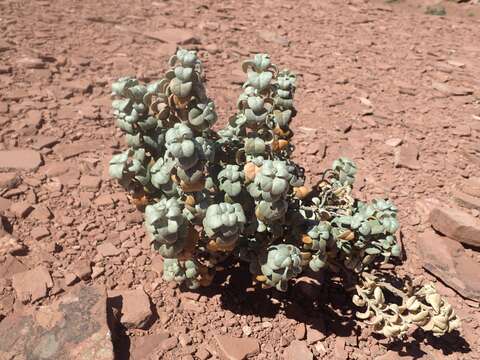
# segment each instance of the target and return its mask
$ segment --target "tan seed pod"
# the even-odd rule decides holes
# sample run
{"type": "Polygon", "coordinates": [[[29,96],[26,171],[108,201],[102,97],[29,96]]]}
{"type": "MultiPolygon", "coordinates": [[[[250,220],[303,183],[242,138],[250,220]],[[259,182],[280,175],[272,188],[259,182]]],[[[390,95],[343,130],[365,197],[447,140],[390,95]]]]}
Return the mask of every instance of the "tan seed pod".
{"type": "Polygon", "coordinates": [[[429,317],[427,320],[422,323],[417,323],[417,325],[421,326],[424,331],[433,331],[433,330],[435,327],[433,318],[429,317]]]}
{"type": "Polygon", "coordinates": [[[194,183],[185,183],[182,179],[180,182],[180,186],[184,192],[198,192],[204,189],[205,183],[205,179],[201,179],[201,180],[194,183]]]}
{"type": "Polygon", "coordinates": [[[138,197],[133,197],[133,202],[137,208],[142,208],[148,205],[149,199],[144,195],[142,195],[138,197]]]}
{"type": "Polygon", "coordinates": [[[272,150],[275,152],[281,151],[285,149],[289,144],[288,140],[280,139],[279,140],[273,141],[271,144],[272,150]]]}
{"type": "MultiPolygon", "coordinates": [[[[390,307],[394,313],[398,314],[399,312],[399,306],[396,304],[394,303],[390,305],[390,307]]],[[[383,296],[383,293],[382,294],[383,296]]]]}
{"type": "Polygon", "coordinates": [[[299,199],[303,199],[307,197],[311,192],[313,190],[309,187],[305,186],[301,186],[299,187],[294,187],[293,189],[295,197],[299,199]]]}
{"type": "Polygon", "coordinates": [[[448,303],[444,305],[442,311],[444,314],[450,318],[454,317],[455,315],[453,309],[453,307],[449,304],[448,303]]]}
{"type": "Polygon", "coordinates": [[[275,127],[273,131],[275,135],[276,135],[282,138],[289,138],[291,135],[291,131],[290,129],[284,130],[277,126],[278,127],[275,127]]]}
{"type": "Polygon", "coordinates": [[[279,139],[281,140],[278,140],[278,144],[279,150],[283,150],[287,148],[289,144],[289,141],[283,139],[279,139]]]}
{"type": "Polygon", "coordinates": [[[193,207],[196,204],[195,199],[192,195],[187,195],[185,200],[185,204],[186,204],[193,207]]]}
{"type": "Polygon", "coordinates": [[[337,237],[343,240],[351,241],[355,239],[355,233],[350,230],[346,230],[341,234],[337,237]]]}
{"type": "Polygon", "coordinates": [[[300,253],[302,260],[307,261],[311,259],[312,255],[310,252],[302,252],[300,253]]]}
{"type": "Polygon", "coordinates": [[[245,164],[244,169],[245,181],[248,183],[254,180],[255,177],[260,170],[260,167],[256,166],[254,163],[250,162],[245,164]]]}
{"type": "Polygon", "coordinates": [[[207,245],[207,249],[212,252],[229,252],[233,250],[235,248],[236,244],[234,241],[234,243],[226,244],[221,244],[215,241],[216,240],[211,240],[207,245]]]}
{"type": "Polygon", "coordinates": [[[177,109],[186,109],[189,103],[190,99],[190,97],[182,98],[175,96],[177,95],[172,95],[173,99],[173,101],[177,109]]]}
{"type": "Polygon", "coordinates": [[[449,328],[452,330],[460,328],[461,324],[461,323],[460,319],[456,318],[451,321],[450,320],[450,324],[449,328]]]}
{"type": "Polygon", "coordinates": [[[218,244],[213,240],[211,240],[207,245],[207,250],[211,252],[217,252],[219,251],[218,244]]]}
{"type": "Polygon", "coordinates": [[[308,245],[313,243],[313,241],[311,237],[305,234],[303,234],[302,237],[302,241],[303,243],[308,245]]]}
{"type": "Polygon", "coordinates": [[[255,278],[256,281],[263,282],[267,281],[267,277],[264,275],[257,275],[255,278]]]}

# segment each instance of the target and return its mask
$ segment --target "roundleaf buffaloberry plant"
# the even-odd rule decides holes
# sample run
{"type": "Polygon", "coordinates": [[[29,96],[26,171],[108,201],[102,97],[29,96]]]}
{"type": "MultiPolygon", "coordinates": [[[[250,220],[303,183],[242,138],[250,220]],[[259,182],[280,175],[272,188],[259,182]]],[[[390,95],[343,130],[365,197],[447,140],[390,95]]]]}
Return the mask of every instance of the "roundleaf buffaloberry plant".
{"type": "Polygon", "coordinates": [[[459,321],[451,307],[430,284],[398,290],[375,272],[376,264],[400,257],[401,251],[395,236],[398,229],[397,209],[390,201],[381,199],[366,203],[352,198],[352,188],[357,170],[356,164],[346,158],[339,158],[324,172],[321,180],[313,187],[305,186],[304,169],[290,158],[293,151],[291,123],[296,114],[293,101],[296,87],[296,76],[288,70],[279,71],[267,54],[258,54],[241,65],[247,77],[237,103],[237,109],[223,129],[215,131],[211,128],[217,119],[214,102],[207,96],[203,81],[203,67],[195,52],[179,49],[169,62],[170,68],[161,80],[145,85],[132,78],[122,78],[113,84],[113,108],[117,126],[125,133],[127,150],[111,158],[109,172],[128,192],[138,207],[145,211],[145,226],[153,248],[164,257],[163,279],[177,282],[191,289],[210,284],[216,272],[228,258],[248,263],[253,280],[265,288],[272,287],[285,292],[290,280],[306,270],[348,273],[350,278],[356,279],[353,303],[360,308],[357,317],[366,320],[379,332],[388,337],[402,337],[413,325],[440,335],[459,327],[459,321]],[[385,299],[393,296],[401,300],[390,303],[385,299]]]}

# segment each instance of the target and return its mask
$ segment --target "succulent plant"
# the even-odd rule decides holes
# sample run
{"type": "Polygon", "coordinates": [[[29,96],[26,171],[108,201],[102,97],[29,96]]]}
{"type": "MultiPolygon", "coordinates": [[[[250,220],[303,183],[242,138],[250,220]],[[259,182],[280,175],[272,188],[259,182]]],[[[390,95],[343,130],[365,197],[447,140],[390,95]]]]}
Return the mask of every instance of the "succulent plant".
{"type": "Polygon", "coordinates": [[[153,97],[158,95],[160,83],[154,83],[148,86],[141,85],[137,80],[127,77],[120,79],[112,85],[112,95],[116,97],[112,104],[113,112],[117,119],[117,124],[120,129],[126,133],[126,141],[127,145],[134,149],[143,148],[154,153],[161,151],[163,143],[164,132],[162,126],[153,115],[149,113],[149,109],[152,104],[153,97]]]}
{"type": "Polygon", "coordinates": [[[339,158],[333,162],[333,170],[335,171],[337,179],[342,185],[353,185],[355,180],[355,176],[357,171],[358,170],[354,162],[347,158],[339,158]]]}
{"type": "Polygon", "coordinates": [[[170,198],[163,198],[155,204],[149,205],[145,208],[145,225],[147,231],[154,243],[154,247],[158,249],[164,257],[170,258],[179,254],[184,248],[188,239],[188,227],[183,212],[183,207],[180,201],[176,197],[170,198]]]}
{"type": "Polygon", "coordinates": [[[165,195],[170,196],[178,194],[178,188],[172,180],[172,172],[175,166],[174,162],[170,160],[165,160],[164,158],[160,158],[149,168],[150,174],[150,179],[152,186],[164,192],[165,195]]]}
{"type": "Polygon", "coordinates": [[[355,199],[351,193],[358,167],[350,159],[340,158],[321,174],[321,180],[312,187],[305,185],[304,169],[291,158],[293,152],[291,123],[296,114],[294,103],[296,76],[288,70],[278,70],[267,54],[258,54],[241,64],[247,78],[238,99],[235,113],[231,115],[226,126],[217,131],[212,128],[217,119],[215,104],[207,95],[203,82],[203,67],[195,51],[180,49],[170,59],[169,68],[161,79],[150,84],[142,84],[134,78],[121,78],[112,85],[113,111],[117,125],[125,134],[127,150],[112,157],[108,172],[129,192],[138,208],[145,211],[145,227],[154,249],[164,257],[163,278],[191,289],[209,285],[225,260],[247,262],[249,270],[257,284],[286,291],[291,280],[305,271],[336,273],[348,281],[355,280],[357,294],[352,301],[364,310],[356,315],[371,322],[375,330],[389,337],[400,337],[414,325],[439,335],[459,327],[459,321],[451,307],[430,285],[401,291],[364,271],[374,272],[379,259],[385,262],[402,254],[395,235],[399,227],[396,208],[389,200],[379,199],[366,203],[355,199]],[[388,303],[383,295],[384,291],[400,296],[403,304],[388,303]]]}
{"type": "Polygon", "coordinates": [[[261,282],[262,280],[266,286],[272,286],[281,291],[286,291],[289,280],[295,277],[302,272],[302,259],[298,248],[290,244],[277,244],[269,247],[266,253],[259,259],[260,267],[263,277],[260,277],[261,282]]]}
{"type": "Polygon", "coordinates": [[[193,132],[186,124],[180,123],[176,123],[173,127],[168,130],[165,137],[166,143],[166,149],[169,155],[176,161],[177,165],[186,170],[191,168],[196,165],[199,160],[198,145],[194,138],[193,132]]]}
{"type": "Polygon", "coordinates": [[[248,190],[252,197],[258,200],[263,200],[269,202],[274,202],[284,198],[290,189],[289,179],[291,177],[285,162],[277,160],[272,161],[266,159],[263,163],[259,172],[255,178],[253,183],[249,185],[248,190]]]}
{"type": "Polygon", "coordinates": [[[218,179],[220,184],[219,189],[225,192],[228,197],[232,199],[238,196],[242,191],[243,186],[244,174],[238,165],[229,164],[218,173],[218,179]]]}
{"type": "Polygon", "coordinates": [[[109,163],[109,173],[111,177],[116,179],[127,189],[132,192],[141,191],[150,187],[150,174],[148,166],[149,156],[146,154],[144,149],[130,149],[122,153],[113,156],[109,163]]]}
{"type": "Polygon", "coordinates": [[[378,199],[373,201],[371,205],[358,201],[353,205],[351,215],[338,216],[332,222],[332,233],[337,241],[337,245],[344,258],[346,266],[357,271],[362,271],[363,267],[371,263],[379,256],[383,256],[386,262],[392,256],[399,258],[401,254],[401,250],[396,240],[395,234],[399,226],[396,216],[397,211],[395,206],[389,202],[382,199],[378,199]]]}
{"type": "Polygon", "coordinates": [[[206,234],[211,241],[212,246],[215,250],[219,250],[223,251],[228,250],[233,250],[246,222],[246,219],[241,205],[239,204],[220,203],[208,206],[203,223],[204,229],[206,234]]]}
{"type": "Polygon", "coordinates": [[[175,259],[164,259],[163,270],[163,278],[167,281],[174,281],[181,284],[183,283],[190,289],[197,289],[200,285],[199,278],[199,272],[198,265],[194,261],[190,260],[183,261],[175,259]]]}
{"type": "Polygon", "coordinates": [[[308,251],[312,252],[312,257],[309,262],[310,269],[316,272],[323,268],[327,265],[328,260],[326,252],[327,252],[327,246],[330,245],[331,246],[332,239],[330,231],[331,231],[331,225],[327,222],[321,222],[309,228],[307,234],[303,235],[302,238],[303,248],[308,251]]]}

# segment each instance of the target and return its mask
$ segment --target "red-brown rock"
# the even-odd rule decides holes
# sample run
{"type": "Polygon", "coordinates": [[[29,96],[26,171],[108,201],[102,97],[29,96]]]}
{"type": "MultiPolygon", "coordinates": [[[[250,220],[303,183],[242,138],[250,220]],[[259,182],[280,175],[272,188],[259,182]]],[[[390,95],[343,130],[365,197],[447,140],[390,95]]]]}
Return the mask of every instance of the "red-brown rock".
{"type": "Polygon", "coordinates": [[[166,28],[156,31],[144,33],[146,37],[168,43],[172,43],[180,45],[195,44],[199,44],[200,42],[199,38],[192,32],[190,30],[177,28],[166,28]]]}
{"type": "Polygon", "coordinates": [[[8,199],[1,197],[0,198],[0,213],[5,211],[9,209],[12,204],[12,202],[8,199]]]}
{"type": "Polygon", "coordinates": [[[153,257],[151,263],[151,269],[159,275],[157,276],[162,276],[163,272],[163,265],[164,261],[162,257],[159,255],[157,255],[153,257]]]}
{"type": "Polygon", "coordinates": [[[99,150],[103,148],[103,144],[98,141],[79,141],[74,143],[69,144],[63,143],[56,146],[54,148],[55,153],[59,155],[63,161],[65,160],[79,155],[88,152],[99,150]]]}
{"type": "Polygon", "coordinates": [[[35,138],[35,141],[33,145],[33,149],[40,150],[44,148],[49,148],[59,142],[59,138],[52,136],[48,136],[40,135],[35,138]]]}
{"type": "Polygon", "coordinates": [[[156,349],[160,347],[163,341],[167,340],[169,337],[169,333],[163,331],[158,333],[150,335],[143,336],[138,338],[133,347],[131,354],[132,360],[139,360],[148,359],[150,355],[154,353],[156,349]]]}
{"type": "Polygon", "coordinates": [[[451,86],[450,85],[438,82],[433,82],[432,87],[436,90],[441,92],[449,96],[462,96],[469,95],[473,93],[473,90],[468,88],[451,86]]]}
{"type": "Polygon", "coordinates": [[[3,173],[0,173],[0,189],[9,189],[13,188],[18,185],[21,181],[20,177],[15,173],[13,172],[7,172],[3,173]]]}
{"type": "Polygon", "coordinates": [[[37,220],[41,222],[47,222],[54,217],[52,213],[48,207],[44,205],[40,204],[36,206],[35,206],[34,210],[31,212],[30,217],[37,220]]]}
{"type": "Polygon", "coordinates": [[[461,187],[462,191],[467,194],[474,197],[480,198],[480,177],[473,177],[468,179],[467,179],[463,185],[461,187]]]}
{"type": "Polygon", "coordinates": [[[473,196],[468,194],[461,191],[456,190],[453,192],[453,196],[456,202],[456,203],[465,208],[471,209],[475,209],[480,210],[480,197],[473,196]]]}
{"type": "Polygon", "coordinates": [[[259,30],[257,33],[260,39],[265,40],[263,41],[274,43],[283,46],[288,46],[290,42],[287,38],[276,33],[271,31],[265,30],[259,30]]]}
{"type": "Polygon", "coordinates": [[[114,356],[111,335],[107,322],[105,290],[99,287],[80,287],[66,294],[53,304],[41,307],[36,310],[29,308],[11,315],[0,322],[0,359],[44,359],[67,360],[75,359],[82,360],[92,359],[99,360],[113,360],[114,356]]]}
{"type": "Polygon", "coordinates": [[[335,340],[335,344],[333,354],[335,360],[343,360],[348,358],[348,353],[345,347],[346,346],[346,342],[345,338],[337,337],[335,340]]]}
{"type": "MultiPolygon", "coordinates": [[[[10,234],[6,232],[0,231],[0,256],[3,256],[7,254],[14,254],[24,250],[25,248],[24,244],[18,239],[10,234]]],[[[1,216],[0,219],[1,221],[1,216]]]]}
{"type": "Polygon", "coordinates": [[[284,360],[313,360],[313,354],[308,348],[307,344],[303,341],[293,340],[288,347],[284,350],[283,357],[284,360]]]}
{"type": "Polygon", "coordinates": [[[43,227],[35,227],[35,228],[31,230],[30,235],[31,236],[36,240],[39,240],[46,237],[50,235],[50,231],[47,228],[43,227]]]}
{"type": "Polygon", "coordinates": [[[105,242],[97,246],[97,251],[104,257],[111,257],[119,255],[121,252],[121,250],[117,248],[110,242],[105,242]]]}
{"type": "Polygon", "coordinates": [[[35,57],[25,57],[18,59],[16,62],[19,67],[22,67],[28,69],[40,69],[45,68],[46,64],[42,59],[35,57]]]}
{"type": "Polygon", "coordinates": [[[4,150],[0,151],[0,169],[7,169],[30,170],[34,170],[38,168],[43,162],[41,155],[39,152],[32,150],[17,149],[13,150],[4,150]]]}
{"type": "Polygon", "coordinates": [[[256,354],[260,351],[260,348],[258,340],[251,338],[238,338],[226,335],[215,335],[215,339],[219,348],[224,356],[228,360],[241,360],[245,359],[249,356],[252,356],[256,354]]]}
{"type": "Polygon", "coordinates": [[[72,272],[79,278],[83,280],[87,280],[91,277],[92,271],[91,264],[90,260],[84,259],[85,260],[80,260],[76,263],[72,269],[72,272]]]}
{"type": "Polygon", "coordinates": [[[424,262],[423,267],[437,277],[443,282],[454,289],[463,296],[475,300],[480,301],[480,277],[477,275],[480,274],[480,264],[467,255],[464,249],[460,243],[438,234],[431,229],[418,236],[417,241],[417,246],[424,262]]]}
{"type": "Polygon", "coordinates": [[[174,336],[171,337],[162,341],[160,345],[160,348],[165,351],[167,351],[171,350],[177,346],[178,342],[178,338],[174,336]]]}
{"type": "Polygon", "coordinates": [[[115,290],[108,293],[108,296],[113,307],[118,308],[122,314],[120,320],[125,327],[129,329],[144,329],[148,327],[153,318],[153,314],[149,297],[143,289],[137,289],[133,290],[115,290]]]}
{"type": "Polygon", "coordinates": [[[294,332],[294,336],[297,340],[301,340],[305,338],[306,332],[305,324],[304,323],[300,323],[296,325],[294,332]]]}
{"type": "Polygon", "coordinates": [[[420,164],[418,160],[419,153],[418,152],[418,148],[412,144],[407,144],[409,145],[404,145],[396,149],[395,154],[394,163],[395,167],[405,168],[413,170],[417,170],[420,169],[420,164]]]}
{"type": "Polygon", "coordinates": [[[12,285],[15,290],[17,295],[17,299],[22,302],[34,302],[47,296],[48,290],[53,287],[53,282],[49,272],[44,266],[38,266],[37,268],[12,275],[12,285]]]}
{"type": "MultiPolygon", "coordinates": [[[[393,351],[389,350],[391,351],[387,351],[385,354],[378,356],[375,357],[376,360],[397,360],[399,359],[399,355],[398,352],[393,351]]],[[[402,358],[404,358],[403,355],[402,358]]]]}
{"type": "Polygon", "coordinates": [[[25,201],[21,201],[19,202],[11,203],[10,210],[13,214],[19,218],[24,218],[28,216],[29,214],[33,209],[33,208],[29,202],[25,201]]]}
{"type": "Polygon", "coordinates": [[[80,178],[80,187],[85,190],[88,191],[97,191],[100,187],[101,183],[101,179],[98,177],[86,175],[85,175],[80,178]]]}
{"type": "Polygon", "coordinates": [[[2,263],[4,264],[0,264],[0,279],[8,279],[12,278],[13,275],[24,272],[28,270],[28,268],[14,256],[7,255],[6,260],[2,263]]]}
{"type": "Polygon", "coordinates": [[[326,335],[322,332],[314,328],[309,326],[308,328],[307,326],[307,343],[310,345],[322,340],[325,339],[326,335]]]}
{"type": "Polygon", "coordinates": [[[436,206],[431,209],[429,216],[429,221],[434,229],[450,238],[461,242],[467,244],[475,246],[480,246],[480,220],[476,218],[464,211],[459,209],[446,206],[436,206]]]}

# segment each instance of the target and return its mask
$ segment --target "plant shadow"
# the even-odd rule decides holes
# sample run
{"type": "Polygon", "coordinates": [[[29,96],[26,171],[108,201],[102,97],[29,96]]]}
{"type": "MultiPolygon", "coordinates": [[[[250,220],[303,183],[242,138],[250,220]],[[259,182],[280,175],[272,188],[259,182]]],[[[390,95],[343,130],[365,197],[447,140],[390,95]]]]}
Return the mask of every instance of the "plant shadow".
{"type": "Polygon", "coordinates": [[[467,341],[463,338],[457,330],[439,337],[436,337],[431,334],[426,332],[421,329],[416,329],[411,336],[411,340],[407,342],[396,340],[385,345],[387,349],[397,352],[401,356],[409,356],[415,359],[419,359],[428,354],[422,349],[421,343],[429,345],[435,349],[442,351],[442,355],[447,356],[454,353],[459,353],[466,354],[471,352],[471,348],[467,341]]]}
{"type": "Polygon", "coordinates": [[[285,292],[281,292],[274,289],[263,289],[259,286],[254,287],[248,269],[244,265],[229,269],[217,275],[210,287],[199,289],[199,293],[206,296],[220,295],[221,307],[236,314],[245,315],[253,315],[265,318],[273,318],[280,312],[284,313],[286,317],[305,324],[327,336],[334,334],[338,336],[348,336],[354,334],[359,334],[360,329],[356,324],[352,316],[352,307],[347,293],[340,284],[328,280],[328,286],[321,286],[318,282],[314,284],[301,281],[292,286],[285,292]]]}
{"type": "MultiPolygon", "coordinates": [[[[263,289],[252,286],[251,277],[247,268],[243,263],[241,266],[231,267],[217,275],[210,287],[197,290],[200,294],[209,297],[215,295],[220,295],[221,307],[236,314],[245,315],[254,315],[263,318],[273,318],[280,312],[284,313],[287,318],[300,322],[320,332],[326,337],[333,335],[340,337],[360,336],[362,329],[355,319],[355,306],[351,300],[351,295],[340,280],[326,276],[322,277],[314,273],[310,274],[309,280],[318,277],[314,283],[300,281],[289,287],[288,291],[283,293],[274,289],[263,289]]],[[[406,342],[402,340],[391,341],[379,335],[372,334],[386,349],[397,352],[399,356],[410,356],[416,359],[426,355],[420,344],[427,344],[442,352],[445,356],[454,353],[460,353],[465,354],[471,352],[470,346],[457,330],[438,338],[417,328],[411,335],[410,340],[406,342]]]]}

